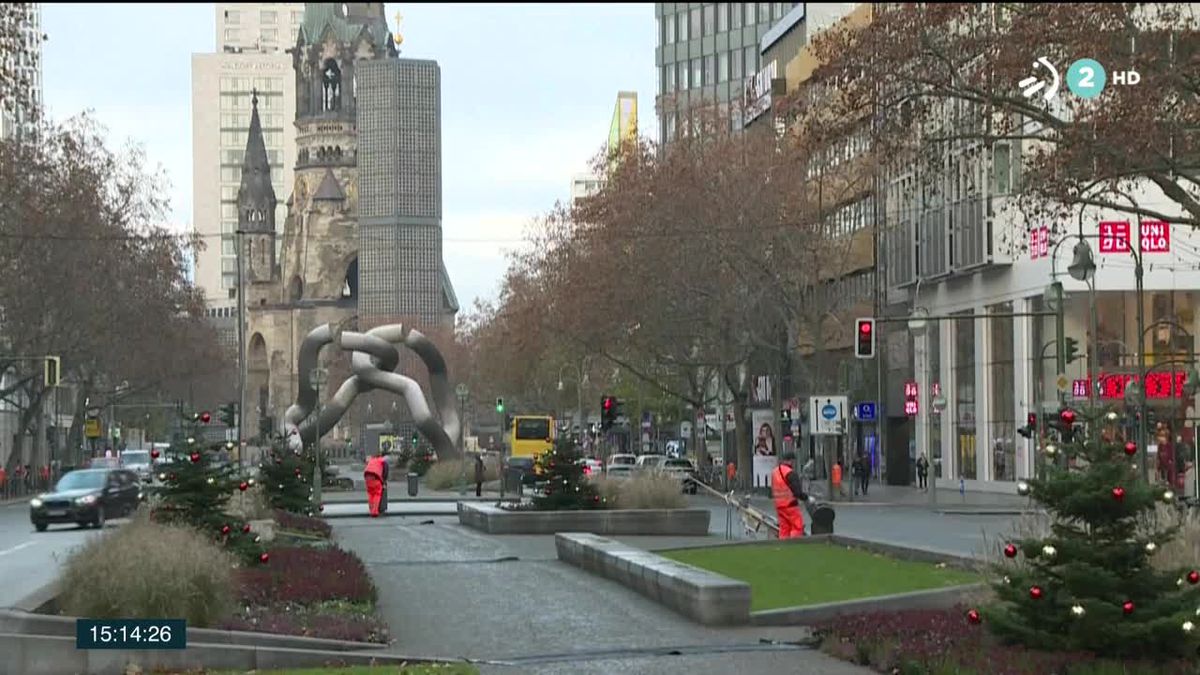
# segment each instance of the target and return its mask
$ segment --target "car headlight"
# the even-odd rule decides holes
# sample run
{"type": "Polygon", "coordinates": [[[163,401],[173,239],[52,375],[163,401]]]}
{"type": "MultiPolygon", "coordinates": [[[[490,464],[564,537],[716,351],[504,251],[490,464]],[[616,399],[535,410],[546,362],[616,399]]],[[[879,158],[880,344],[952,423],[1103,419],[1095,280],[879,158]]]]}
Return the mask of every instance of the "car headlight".
{"type": "Polygon", "coordinates": [[[42,499],[34,497],[36,498],[31,499],[30,504],[31,508],[40,508],[43,504],[42,499]]]}
{"type": "Polygon", "coordinates": [[[78,505],[92,505],[97,501],[97,497],[94,495],[86,495],[76,499],[75,502],[78,505]]]}

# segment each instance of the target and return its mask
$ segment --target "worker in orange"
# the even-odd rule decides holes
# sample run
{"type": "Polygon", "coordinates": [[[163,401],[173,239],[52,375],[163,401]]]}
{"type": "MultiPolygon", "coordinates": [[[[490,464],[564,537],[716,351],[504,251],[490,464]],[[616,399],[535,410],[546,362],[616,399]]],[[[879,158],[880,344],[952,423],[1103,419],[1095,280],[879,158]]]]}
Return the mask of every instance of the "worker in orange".
{"type": "Polygon", "coordinates": [[[842,494],[841,484],[842,486],[843,471],[842,460],[838,459],[831,469],[831,479],[833,490],[832,492],[835,497],[840,497],[842,494]]]}
{"type": "Polygon", "coordinates": [[[737,471],[736,463],[731,461],[727,464],[726,471],[726,488],[728,489],[732,488],[735,482],[737,471]]]}
{"type": "Polygon", "coordinates": [[[785,452],[781,457],[779,466],[772,472],[771,489],[779,526],[779,538],[784,539],[804,536],[804,521],[800,504],[808,502],[812,499],[803,491],[799,476],[794,468],[795,456],[794,452],[785,452]]]}
{"type": "Polygon", "coordinates": [[[385,488],[388,477],[388,464],[387,457],[388,449],[384,446],[379,454],[368,459],[364,472],[370,512],[370,517],[378,517],[380,513],[380,505],[385,493],[385,488]]]}

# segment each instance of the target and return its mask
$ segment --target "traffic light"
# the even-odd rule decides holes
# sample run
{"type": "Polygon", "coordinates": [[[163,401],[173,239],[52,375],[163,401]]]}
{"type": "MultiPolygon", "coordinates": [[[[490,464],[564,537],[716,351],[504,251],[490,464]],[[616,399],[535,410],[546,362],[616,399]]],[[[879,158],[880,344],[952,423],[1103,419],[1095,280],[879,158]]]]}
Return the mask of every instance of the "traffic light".
{"type": "Polygon", "coordinates": [[[1066,337],[1064,341],[1065,343],[1065,363],[1071,363],[1079,358],[1079,347],[1077,339],[1070,337],[1066,337]]]}
{"type": "Polygon", "coordinates": [[[875,323],[875,319],[871,318],[861,318],[856,320],[855,349],[855,354],[857,358],[866,359],[874,358],[876,354],[875,323]]]}
{"type": "Polygon", "coordinates": [[[419,441],[419,434],[417,431],[413,431],[411,438],[412,448],[415,449],[417,448],[419,441]]]}
{"type": "Polygon", "coordinates": [[[495,410],[499,414],[504,412],[504,401],[502,397],[496,397],[495,410]]]}
{"type": "Polygon", "coordinates": [[[784,422],[791,422],[791,408],[782,408],[781,411],[781,415],[780,419],[784,422]]]}
{"type": "Polygon", "coordinates": [[[61,380],[61,364],[60,357],[56,356],[45,356],[44,373],[44,383],[46,388],[50,388],[57,387],[61,380]]]}
{"type": "Polygon", "coordinates": [[[606,395],[602,397],[601,406],[601,429],[606,431],[614,425],[617,415],[617,401],[615,397],[606,395]]]}
{"type": "Polygon", "coordinates": [[[1018,433],[1026,439],[1031,439],[1037,437],[1037,427],[1038,421],[1036,413],[1030,412],[1032,413],[1028,413],[1026,426],[1018,429],[1018,433]]]}
{"type": "Polygon", "coordinates": [[[227,427],[232,428],[237,426],[238,407],[238,403],[228,403],[219,407],[219,418],[227,427]]]}

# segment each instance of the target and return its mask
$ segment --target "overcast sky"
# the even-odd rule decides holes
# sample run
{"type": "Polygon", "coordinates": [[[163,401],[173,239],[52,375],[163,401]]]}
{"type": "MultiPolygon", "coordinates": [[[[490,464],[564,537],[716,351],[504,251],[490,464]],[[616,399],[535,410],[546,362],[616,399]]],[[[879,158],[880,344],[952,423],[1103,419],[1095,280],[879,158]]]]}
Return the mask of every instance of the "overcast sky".
{"type": "MultiPolygon", "coordinates": [[[[397,11],[402,14],[403,56],[437,59],[441,68],[445,260],[463,307],[468,309],[476,297],[492,298],[505,267],[504,249],[517,246],[530,220],[568,197],[571,176],[587,170],[587,162],[606,140],[617,90],[635,90],[639,96],[639,125],[643,134],[654,136],[655,30],[653,4],[527,5],[387,4],[387,17],[393,28],[397,11]]],[[[113,146],[131,140],[144,145],[151,164],[161,164],[169,175],[173,227],[190,229],[192,211],[190,54],[215,50],[214,9],[212,4],[43,4],[45,98],[50,115],[60,120],[90,108],[109,130],[113,146]]]]}

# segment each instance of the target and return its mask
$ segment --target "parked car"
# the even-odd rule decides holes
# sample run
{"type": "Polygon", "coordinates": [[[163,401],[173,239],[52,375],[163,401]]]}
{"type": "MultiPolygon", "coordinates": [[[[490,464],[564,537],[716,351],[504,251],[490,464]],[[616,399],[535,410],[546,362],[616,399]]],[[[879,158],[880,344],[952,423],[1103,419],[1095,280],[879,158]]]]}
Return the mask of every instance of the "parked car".
{"type": "Polygon", "coordinates": [[[659,470],[669,475],[676,477],[682,481],[684,493],[696,494],[698,488],[694,480],[688,480],[696,477],[696,469],[691,460],[687,458],[670,458],[663,462],[659,470]]]}
{"type": "Polygon", "coordinates": [[[60,479],[51,492],[43,493],[30,500],[30,520],[38,532],[45,531],[49,524],[73,522],[82,527],[89,524],[101,529],[109,517],[124,517],[136,510],[142,495],[140,485],[135,474],[127,469],[100,468],[73,471],[60,479]]]}
{"type": "Polygon", "coordinates": [[[619,466],[625,466],[632,467],[636,465],[637,461],[637,456],[630,454],[614,454],[609,457],[608,466],[609,472],[613,468],[619,466]]]}
{"type": "Polygon", "coordinates": [[[652,470],[660,468],[667,459],[664,455],[646,454],[637,457],[636,462],[637,468],[641,470],[652,470]]]}
{"type": "Polygon", "coordinates": [[[591,458],[583,458],[578,461],[584,468],[584,475],[589,478],[598,476],[603,473],[603,464],[598,460],[591,458]]]}
{"type": "Polygon", "coordinates": [[[634,474],[634,466],[625,464],[621,464],[617,465],[610,465],[606,473],[606,478],[617,480],[626,480],[631,478],[634,474]]]}

